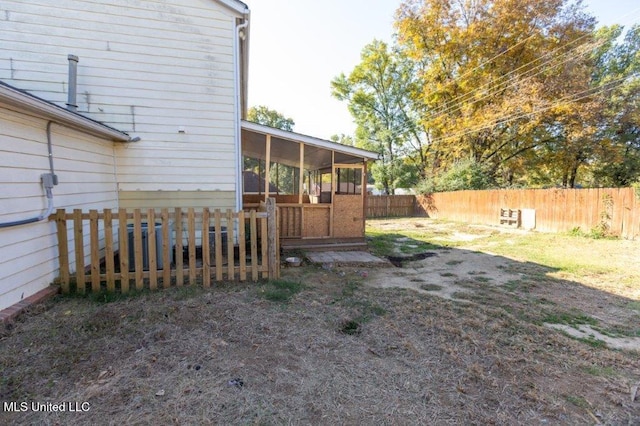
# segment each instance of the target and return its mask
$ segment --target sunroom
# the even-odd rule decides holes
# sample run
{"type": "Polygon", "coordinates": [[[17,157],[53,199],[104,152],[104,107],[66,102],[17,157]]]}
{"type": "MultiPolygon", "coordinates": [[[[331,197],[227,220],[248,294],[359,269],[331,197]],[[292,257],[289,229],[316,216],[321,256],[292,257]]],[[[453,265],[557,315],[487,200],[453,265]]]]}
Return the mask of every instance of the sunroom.
{"type": "Polygon", "coordinates": [[[243,185],[243,209],[255,208],[269,197],[275,198],[279,213],[279,234],[283,248],[321,244],[364,243],[365,209],[367,163],[378,158],[377,153],[317,138],[273,128],[247,121],[242,121],[243,185]]]}

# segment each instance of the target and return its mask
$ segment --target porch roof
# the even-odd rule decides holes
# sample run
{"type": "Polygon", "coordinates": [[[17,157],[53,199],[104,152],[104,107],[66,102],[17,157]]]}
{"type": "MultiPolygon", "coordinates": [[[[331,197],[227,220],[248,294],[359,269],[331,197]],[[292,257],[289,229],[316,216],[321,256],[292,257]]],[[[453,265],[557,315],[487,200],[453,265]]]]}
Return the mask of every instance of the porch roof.
{"type": "Polygon", "coordinates": [[[310,169],[317,169],[330,168],[332,164],[332,152],[335,153],[335,163],[350,164],[356,164],[365,161],[378,159],[378,153],[310,136],[283,130],[243,120],[241,126],[243,132],[242,143],[243,153],[254,158],[265,159],[263,144],[267,135],[271,135],[271,160],[293,166],[298,166],[300,161],[299,152],[295,144],[300,143],[305,144],[304,155],[304,167],[310,169]]]}

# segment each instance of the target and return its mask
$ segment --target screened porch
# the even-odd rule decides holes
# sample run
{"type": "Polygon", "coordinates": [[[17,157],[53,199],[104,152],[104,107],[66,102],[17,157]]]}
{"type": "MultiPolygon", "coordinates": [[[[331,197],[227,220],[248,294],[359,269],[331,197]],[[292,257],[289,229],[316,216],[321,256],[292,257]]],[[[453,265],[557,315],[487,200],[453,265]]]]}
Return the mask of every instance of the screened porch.
{"type": "Polygon", "coordinates": [[[286,240],[341,239],[364,240],[365,209],[367,162],[377,159],[377,154],[372,152],[334,142],[243,121],[242,127],[243,181],[243,209],[256,208],[269,197],[275,198],[279,213],[280,238],[286,245],[286,240]]]}

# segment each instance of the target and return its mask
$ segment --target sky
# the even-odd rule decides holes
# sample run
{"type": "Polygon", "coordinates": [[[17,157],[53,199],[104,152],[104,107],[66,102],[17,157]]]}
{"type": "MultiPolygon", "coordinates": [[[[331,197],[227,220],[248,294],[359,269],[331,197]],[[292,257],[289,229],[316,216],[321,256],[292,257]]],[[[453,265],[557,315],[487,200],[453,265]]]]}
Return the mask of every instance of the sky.
{"type": "MultiPolygon", "coordinates": [[[[392,42],[394,14],[401,0],[244,0],[251,10],[249,74],[249,106],[263,105],[275,110],[295,121],[294,132],[327,139],[336,134],[352,135],[356,128],[345,103],[331,97],[330,81],[341,73],[348,75],[360,61],[360,53],[363,47],[375,39],[392,42]]],[[[598,19],[599,25],[623,24],[627,26],[640,22],[640,3],[636,0],[584,0],[587,10],[598,19]]]]}

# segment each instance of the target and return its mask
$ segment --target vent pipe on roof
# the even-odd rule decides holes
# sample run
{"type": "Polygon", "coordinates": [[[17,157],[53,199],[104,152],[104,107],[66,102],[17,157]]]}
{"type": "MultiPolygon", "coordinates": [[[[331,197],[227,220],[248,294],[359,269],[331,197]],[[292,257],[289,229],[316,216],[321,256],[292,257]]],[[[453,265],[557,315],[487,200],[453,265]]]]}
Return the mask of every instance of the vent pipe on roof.
{"type": "Polygon", "coordinates": [[[70,54],[68,56],[69,71],[68,82],[68,101],[66,105],[68,110],[73,112],[77,112],[77,106],[76,102],[77,94],[77,65],[79,60],[77,56],[70,54]]]}

